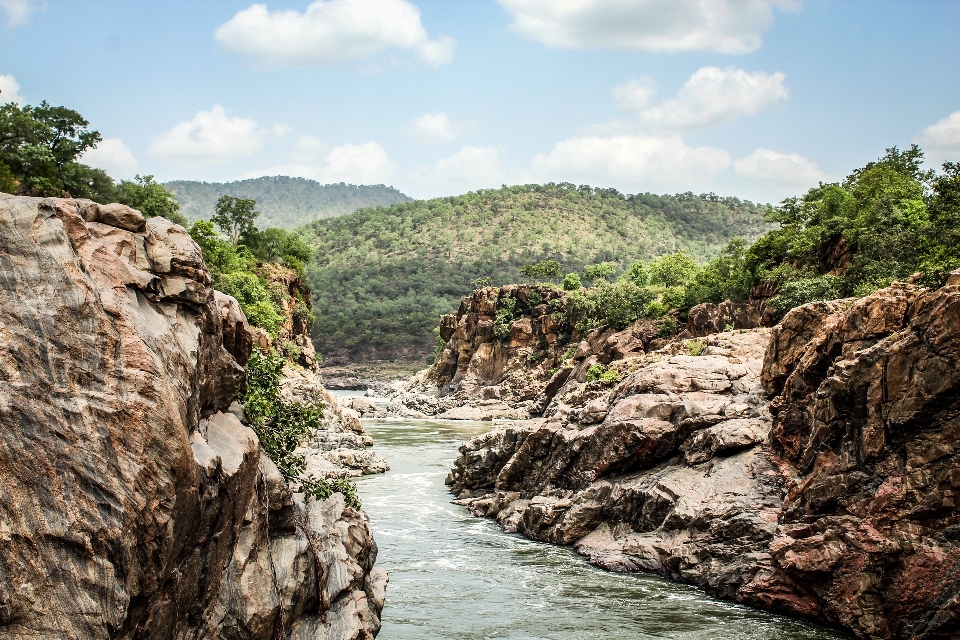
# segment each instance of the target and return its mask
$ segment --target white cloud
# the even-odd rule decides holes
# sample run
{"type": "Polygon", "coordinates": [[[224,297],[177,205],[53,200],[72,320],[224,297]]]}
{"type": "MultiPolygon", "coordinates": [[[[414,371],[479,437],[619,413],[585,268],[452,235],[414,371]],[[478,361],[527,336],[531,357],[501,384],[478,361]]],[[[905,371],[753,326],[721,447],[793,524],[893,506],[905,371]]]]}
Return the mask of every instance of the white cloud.
{"type": "Polygon", "coordinates": [[[916,141],[924,150],[928,161],[937,164],[947,161],[960,161],[960,109],[950,114],[933,125],[926,128],[917,136],[916,141]]]}
{"type": "Polygon", "coordinates": [[[620,108],[629,111],[638,112],[644,110],[649,104],[657,89],[656,85],[652,79],[648,77],[630,80],[623,84],[619,85],[612,90],[615,100],[620,108]]]}
{"type": "MultiPolygon", "coordinates": [[[[785,82],[785,74],[760,72],[752,73],[733,67],[722,69],[715,67],[703,67],[694,73],[679,91],[677,97],[652,108],[640,110],[638,116],[642,125],[654,129],[680,131],[726,124],[742,116],[756,114],[781,102],[789,97],[785,82]]],[[[642,94],[642,89],[622,89],[630,83],[614,89],[628,96],[642,94]]],[[[628,100],[620,100],[622,106],[628,100]]]]}
{"type": "Polygon", "coordinates": [[[20,85],[11,73],[4,75],[0,75],[0,104],[5,104],[11,102],[21,105],[25,103],[25,98],[19,94],[20,85]]]}
{"type": "Polygon", "coordinates": [[[355,184],[389,184],[397,166],[390,159],[385,149],[378,143],[372,141],[361,144],[346,144],[332,148],[323,141],[311,136],[303,136],[298,139],[292,150],[289,163],[264,170],[246,173],[243,177],[258,177],[264,175],[285,175],[309,178],[325,183],[345,182],[355,184]]]}
{"type": "Polygon", "coordinates": [[[532,163],[533,172],[541,180],[586,183],[600,186],[615,185],[622,189],[638,191],[677,190],[696,190],[709,187],[713,177],[729,167],[731,160],[726,150],[710,147],[691,147],[686,145],[679,135],[663,136],[635,135],[597,136],[586,135],[573,137],[560,142],[547,154],[537,154],[532,163]]]}
{"type": "Polygon", "coordinates": [[[485,147],[465,146],[456,153],[440,160],[431,167],[419,167],[410,172],[409,178],[418,184],[432,188],[434,193],[461,193],[482,188],[490,188],[499,186],[508,180],[503,160],[504,151],[503,147],[485,147]]]}
{"type": "Polygon", "coordinates": [[[237,117],[229,117],[221,105],[215,104],[210,111],[199,111],[192,120],[179,122],[169,131],[154,138],[149,150],[150,154],[177,166],[190,167],[227,163],[232,160],[252,155],[260,150],[269,138],[282,135],[289,131],[288,127],[276,124],[269,127],[260,127],[254,120],[237,117]]]}
{"type": "Polygon", "coordinates": [[[29,0],[0,0],[0,6],[7,12],[7,21],[6,26],[12,29],[29,23],[30,14],[38,8],[37,4],[29,0]]]}
{"type": "Polygon", "coordinates": [[[427,113],[413,120],[404,132],[421,144],[432,144],[440,142],[448,142],[454,140],[465,132],[474,130],[478,127],[475,122],[458,122],[452,120],[443,112],[434,114],[427,113]]]}
{"type": "Polygon", "coordinates": [[[787,154],[763,148],[758,148],[751,154],[734,162],[735,172],[741,177],[774,183],[780,185],[804,190],[815,186],[821,181],[826,181],[830,178],[816,163],[798,154],[787,154]]]}
{"type": "Polygon", "coordinates": [[[82,157],[82,162],[91,166],[102,169],[115,178],[126,179],[131,178],[136,174],[138,167],[136,159],[120,138],[108,138],[100,141],[95,148],[86,151],[82,157]]]}
{"type": "Polygon", "coordinates": [[[254,4],[238,13],[214,32],[215,41],[225,50],[243,55],[260,65],[314,67],[367,58],[392,48],[413,52],[423,61],[435,67],[452,61],[454,41],[445,35],[431,41],[421,21],[419,8],[405,0],[317,0],[309,5],[302,14],[295,10],[268,11],[265,4],[254,4]]]}
{"type": "Polygon", "coordinates": [[[551,47],[564,48],[595,48],[641,49],[655,51],[714,50],[724,53],[736,54],[754,51],[762,44],[762,35],[773,25],[773,7],[790,10],[800,7],[798,0],[499,0],[500,4],[514,17],[513,29],[525,36],[551,47]]]}

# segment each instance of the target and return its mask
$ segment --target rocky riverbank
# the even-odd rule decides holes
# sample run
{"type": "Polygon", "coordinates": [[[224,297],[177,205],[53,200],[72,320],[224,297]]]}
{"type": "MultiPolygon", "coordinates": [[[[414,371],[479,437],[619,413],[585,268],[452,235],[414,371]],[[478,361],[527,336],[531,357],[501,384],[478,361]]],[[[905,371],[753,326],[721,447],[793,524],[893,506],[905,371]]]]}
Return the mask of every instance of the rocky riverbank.
{"type": "MultiPolygon", "coordinates": [[[[181,228],[159,218],[147,220],[128,207],[77,200],[0,197],[0,419],[0,470],[5,486],[0,498],[0,635],[11,638],[214,637],[249,638],[371,638],[379,631],[387,574],[374,566],[377,550],[364,513],[347,506],[340,494],[307,504],[289,490],[234,404],[245,385],[244,368],[253,338],[235,301],[214,291],[197,246],[181,228]]],[[[330,403],[329,420],[361,440],[349,414],[330,403]]],[[[345,467],[364,470],[364,462],[343,462],[345,467]]]]}
{"type": "MultiPolygon", "coordinates": [[[[560,367],[537,394],[542,419],[504,425],[465,444],[447,481],[463,505],[533,539],[572,546],[594,564],[616,571],[651,571],[742,603],[839,625],[864,638],[948,638],[960,636],[960,515],[954,498],[960,485],[956,448],[960,427],[960,276],[958,272],[938,291],[898,284],[860,300],[815,303],[793,310],[777,328],[724,332],[666,343],[638,339],[644,348],[622,349],[621,332],[582,341],[566,375],[560,367]],[[592,381],[578,379],[590,359],[615,373],[592,381]]],[[[628,331],[645,336],[641,324],[628,331]]]]}

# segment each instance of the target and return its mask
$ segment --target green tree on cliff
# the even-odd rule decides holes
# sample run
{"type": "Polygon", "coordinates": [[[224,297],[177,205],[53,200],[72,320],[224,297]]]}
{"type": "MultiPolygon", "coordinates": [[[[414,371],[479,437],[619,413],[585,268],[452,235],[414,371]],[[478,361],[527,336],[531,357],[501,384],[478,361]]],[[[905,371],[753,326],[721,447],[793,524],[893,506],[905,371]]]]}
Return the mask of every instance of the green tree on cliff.
{"type": "Polygon", "coordinates": [[[95,147],[101,140],[99,132],[89,129],[89,122],[77,112],[63,106],[51,106],[45,101],[36,107],[28,105],[21,107],[11,102],[0,106],[0,163],[6,166],[12,178],[4,181],[6,187],[15,186],[20,195],[59,196],[65,190],[75,197],[89,197],[102,202],[111,199],[114,187],[113,180],[103,171],[77,162],[84,151],[95,147]]]}
{"type": "Polygon", "coordinates": [[[254,221],[259,214],[255,209],[256,205],[255,200],[224,195],[219,198],[215,206],[215,212],[211,219],[229,238],[232,244],[236,247],[241,236],[252,232],[255,228],[254,221]]]}
{"type": "Polygon", "coordinates": [[[179,213],[180,205],[172,192],[163,185],[155,181],[152,175],[136,175],[134,180],[123,180],[117,185],[116,194],[117,202],[130,206],[140,211],[147,217],[163,217],[186,228],[189,224],[185,217],[179,213]]]}

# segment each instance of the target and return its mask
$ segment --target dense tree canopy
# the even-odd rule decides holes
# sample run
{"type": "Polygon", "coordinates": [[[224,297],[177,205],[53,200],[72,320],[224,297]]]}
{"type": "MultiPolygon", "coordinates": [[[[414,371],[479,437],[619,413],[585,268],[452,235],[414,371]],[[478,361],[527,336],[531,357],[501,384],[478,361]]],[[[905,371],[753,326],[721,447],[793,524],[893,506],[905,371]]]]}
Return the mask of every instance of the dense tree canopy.
{"type": "MultiPolygon", "coordinates": [[[[362,210],[338,218],[318,221],[301,229],[304,238],[317,254],[306,268],[319,318],[314,329],[315,346],[327,355],[425,357],[434,349],[433,332],[439,315],[450,312],[482,276],[495,285],[518,281],[520,268],[553,260],[566,272],[581,272],[585,265],[610,262],[618,272],[637,262],[684,249],[700,261],[714,256],[734,237],[754,239],[772,226],[762,218],[766,207],[732,198],[687,193],[669,196],[642,194],[627,196],[614,190],[564,184],[518,186],[362,210]]],[[[532,279],[560,278],[552,275],[532,279]]]]}

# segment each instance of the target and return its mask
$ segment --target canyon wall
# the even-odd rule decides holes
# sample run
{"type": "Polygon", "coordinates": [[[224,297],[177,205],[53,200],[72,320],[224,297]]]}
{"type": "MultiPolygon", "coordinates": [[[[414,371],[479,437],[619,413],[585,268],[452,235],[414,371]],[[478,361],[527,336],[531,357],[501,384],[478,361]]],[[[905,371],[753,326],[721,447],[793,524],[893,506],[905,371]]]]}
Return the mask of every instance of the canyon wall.
{"type": "MultiPolygon", "coordinates": [[[[652,572],[698,586],[712,594],[754,606],[839,625],[864,638],[952,638],[960,635],[960,519],[955,499],[960,483],[956,446],[960,430],[960,272],[937,291],[897,284],[863,299],[815,303],[792,310],[777,328],[719,332],[695,340],[681,339],[610,361],[614,376],[587,382],[576,380],[577,364],[544,404],[543,419],[503,425],[463,445],[448,480],[458,500],[476,514],[496,518],[505,529],[548,542],[571,545],[593,563],[612,570],[652,572]]],[[[583,345],[582,361],[604,356],[597,343],[583,345]]]]}
{"type": "Polygon", "coordinates": [[[377,634],[387,574],[374,566],[377,551],[364,514],[345,505],[341,495],[307,504],[289,491],[272,462],[263,455],[255,434],[237,418],[243,414],[234,401],[245,385],[244,367],[253,339],[236,301],[215,292],[197,246],[180,227],[160,218],[146,219],[128,207],[77,200],[0,197],[0,473],[4,486],[0,499],[0,636],[19,638],[371,638],[377,634]]]}

